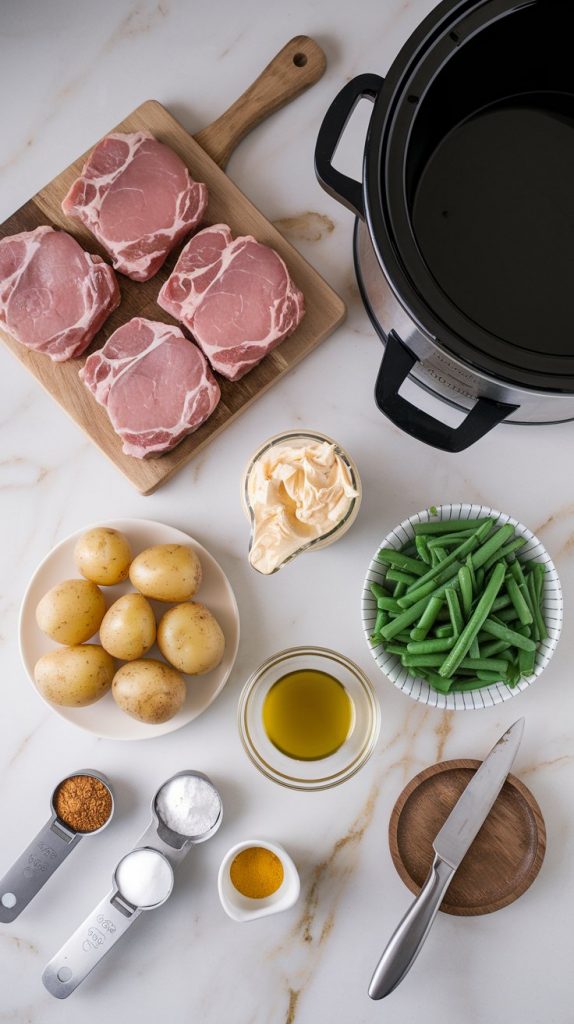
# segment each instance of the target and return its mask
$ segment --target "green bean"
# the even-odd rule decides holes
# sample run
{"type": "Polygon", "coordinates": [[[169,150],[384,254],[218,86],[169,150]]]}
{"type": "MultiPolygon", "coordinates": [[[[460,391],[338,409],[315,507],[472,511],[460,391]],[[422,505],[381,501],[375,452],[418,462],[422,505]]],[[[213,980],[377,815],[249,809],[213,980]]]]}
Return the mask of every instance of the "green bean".
{"type": "Polygon", "coordinates": [[[420,557],[427,565],[431,565],[431,557],[426,537],[417,535],[415,538],[416,549],[420,557]]]}
{"type": "Polygon", "coordinates": [[[507,542],[514,532],[514,528],[511,524],[507,524],[494,532],[481,546],[478,550],[473,553],[472,559],[475,570],[484,565],[489,558],[507,542]]]}
{"type": "Polygon", "coordinates": [[[544,640],[547,636],[547,632],[540,605],[541,601],[537,591],[537,580],[533,571],[528,578],[528,586],[532,604],[533,616],[539,640],[544,640]]]}
{"type": "Polygon", "coordinates": [[[456,637],[460,635],[464,627],[464,622],[457,592],[454,588],[448,587],[445,592],[452,626],[453,632],[456,637]]]}
{"type": "MultiPolygon", "coordinates": [[[[427,603],[427,597],[423,597],[418,603],[408,608],[383,627],[381,634],[386,641],[391,640],[395,637],[407,627],[410,626],[419,619],[422,614],[427,603]]],[[[441,589],[437,592],[437,596],[441,589]]]]}
{"type": "Polygon", "coordinates": [[[452,637],[426,639],[421,641],[415,641],[411,640],[407,645],[407,652],[410,654],[431,654],[443,652],[450,650],[454,644],[456,639],[453,635],[452,637]]]}
{"type": "Polygon", "coordinates": [[[497,563],[493,570],[486,587],[472,615],[458,638],[453,648],[446,658],[438,673],[444,678],[451,677],[467,653],[474,638],[487,618],[504,580],[505,572],[505,563],[497,563]]]}
{"type": "Polygon", "coordinates": [[[398,601],[399,606],[406,609],[426,598],[435,592],[437,588],[450,582],[457,574],[461,563],[457,561],[445,567],[444,561],[437,569],[437,574],[431,579],[429,579],[415,591],[409,591],[402,597],[398,601]]]}
{"type": "Polygon", "coordinates": [[[516,560],[509,565],[511,575],[512,575],[520,588],[523,597],[529,609],[530,613],[534,616],[534,611],[528,586],[527,580],[524,574],[522,566],[519,560],[515,559],[516,560]]]}
{"type": "Polygon", "coordinates": [[[504,678],[501,678],[501,674],[496,672],[484,671],[477,671],[477,678],[485,682],[490,684],[499,682],[504,681],[504,678]]]}
{"type": "Polygon", "coordinates": [[[478,637],[475,637],[473,640],[469,649],[469,656],[474,659],[480,659],[481,655],[480,647],[478,637]]]}
{"type": "Polygon", "coordinates": [[[506,626],[498,623],[491,618],[487,618],[483,625],[483,630],[494,637],[500,640],[504,640],[516,648],[528,651],[532,651],[536,649],[536,643],[531,639],[524,637],[519,633],[510,629],[506,626]]]}
{"type": "Polygon", "coordinates": [[[441,626],[436,627],[434,631],[436,638],[454,637],[454,633],[451,624],[446,624],[441,626]]]}
{"type": "Polygon", "coordinates": [[[470,616],[473,596],[472,587],[472,581],[468,567],[465,565],[459,569],[458,576],[464,616],[467,618],[470,616]]]}
{"type": "Polygon", "coordinates": [[[515,608],[513,607],[508,607],[493,613],[493,617],[502,623],[507,623],[512,622],[519,621],[517,615],[515,608]]]}
{"type": "Polygon", "coordinates": [[[477,587],[475,570],[472,561],[472,557],[470,553],[466,558],[465,565],[469,572],[470,576],[473,595],[477,595],[477,587]]]}
{"type": "Polygon", "coordinates": [[[477,589],[479,593],[482,590],[484,582],[485,576],[485,568],[481,567],[476,570],[477,589]]]}
{"type": "MultiPolygon", "coordinates": [[[[441,560],[438,555],[436,549],[429,550],[431,561],[431,568],[438,566],[441,560]]],[[[443,558],[442,560],[444,560],[444,556],[443,558]]]]}
{"type": "Polygon", "coordinates": [[[378,561],[384,564],[401,569],[416,576],[422,576],[424,573],[424,566],[417,560],[393,548],[381,548],[376,557],[378,561]]]}
{"type": "Polygon", "coordinates": [[[427,681],[432,688],[443,693],[448,693],[453,684],[453,679],[444,679],[439,675],[437,673],[429,672],[426,676],[427,681]]]}
{"type": "Polygon", "coordinates": [[[460,668],[465,669],[472,670],[477,673],[481,671],[504,673],[507,671],[508,665],[505,660],[492,658],[488,659],[485,658],[479,659],[464,658],[460,664],[460,668]]]}
{"type": "Polygon", "coordinates": [[[458,546],[466,537],[471,536],[474,531],[470,531],[460,531],[456,533],[438,535],[430,540],[427,540],[428,547],[431,551],[434,548],[443,546],[445,547],[454,546],[458,546]]]}
{"type": "Polygon", "coordinates": [[[398,601],[398,598],[402,596],[406,593],[407,588],[407,584],[402,581],[398,581],[395,585],[392,595],[394,599],[398,601]]]}
{"type": "Polygon", "coordinates": [[[429,599],[424,611],[417,624],[411,632],[411,639],[415,641],[421,641],[425,639],[429,631],[435,623],[438,614],[443,603],[443,598],[434,596],[429,599]]]}
{"type": "Polygon", "coordinates": [[[519,548],[523,547],[526,542],[526,538],[522,537],[517,537],[509,543],[505,545],[485,563],[485,569],[487,572],[497,560],[508,559],[509,556],[514,554],[519,548]]]}
{"type": "Polygon", "coordinates": [[[512,602],[508,594],[504,594],[497,597],[493,605],[493,611],[496,612],[510,606],[512,602]]]}
{"type": "Polygon", "coordinates": [[[517,615],[522,625],[529,625],[534,620],[518,584],[514,578],[510,577],[506,582],[506,588],[517,615]]]}
{"type": "Polygon", "coordinates": [[[378,609],[374,627],[371,636],[371,640],[379,639],[379,635],[382,628],[389,620],[389,616],[387,612],[383,609],[378,609]]]}
{"type": "Polygon", "coordinates": [[[529,676],[534,672],[536,652],[534,651],[528,651],[520,650],[518,657],[518,664],[521,676],[529,676]]]}
{"type": "Polygon", "coordinates": [[[491,529],[491,521],[487,520],[485,524],[453,550],[438,566],[433,567],[424,574],[408,592],[406,596],[415,593],[429,581],[433,579],[440,574],[441,570],[445,569],[452,564],[465,558],[467,554],[474,551],[478,548],[486,534],[486,528],[491,529]]]}
{"type": "Polygon", "coordinates": [[[390,567],[387,572],[385,579],[394,582],[404,582],[407,586],[416,581],[416,577],[401,570],[390,567]]]}
{"type": "Polygon", "coordinates": [[[405,653],[405,648],[403,644],[385,644],[384,651],[388,653],[396,655],[400,657],[405,653]]]}
{"type": "Polygon", "coordinates": [[[444,562],[448,556],[447,557],[447,552],[442,546],[437,546],[431,550],[431,558],[436,556],[437,563],[444,562]]]}
{"type": "Polygon", "coordinates": [[[403,666],[410,668],[417,668],[421,667],[430,668],[440,668],[444,660],[444,652],[421,654],[413,654],[407,653],[403,659],[403,666]]]}
{"type": "Polygon", "coordinates": [[[463,681],[454,682],[449,692],[464,692],[482,688],[486,685],[484,681],[479,678],[470,678],[463,681]]]}
{"type": "Polygon", "coordinates": [[[475,531],[478,528],[482,526],[487,522],[494,522],[486,518],[480,519],[473,519],[461,520],[453,519],[447,520],[427,521],[414,524],[414,531],[415,535],[426,534],[438,534],[471,530],[475,531]]]}
{"type": "Polygon", "coordinates": [[[489,658],[508,650],[511,646],[508,642],[501,640],[492,640],[481,648],[483,658],[489,658]]]}
{"type": "Polygon", "coordinates": [[[382,595],[377,597],[376,601],[378,606],[376,607],[384,609],[394,614],[398,614],[400,611],[399,601],[390,596],[382,595]]]}
{"type": "Polygon", "coordinates": [[[532,565],[532,571],[535,576],[537,587],[537,594],[540,602],[542,599],[546,574],[546,568],[543,563],[535,562],[532,565]]]}

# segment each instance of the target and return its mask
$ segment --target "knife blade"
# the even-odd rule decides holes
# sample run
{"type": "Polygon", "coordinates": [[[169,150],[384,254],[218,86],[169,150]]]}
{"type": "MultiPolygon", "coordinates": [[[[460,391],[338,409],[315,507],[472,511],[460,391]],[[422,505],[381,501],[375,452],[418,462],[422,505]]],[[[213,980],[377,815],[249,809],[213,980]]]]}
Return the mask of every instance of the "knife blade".
{"type": "Polygon", "coordinates": [[[428,876],[420,892],[393,934],[380,959],[369,986],[369,996],[375,1000],[383,998],[395,989],[409,971],[425,941],[452,878],[489,813],[511,768],[520,744],[524,729],[524,717],[514,723],[497,742],[467,785],[433,842],[435,857],[428,876]]]}

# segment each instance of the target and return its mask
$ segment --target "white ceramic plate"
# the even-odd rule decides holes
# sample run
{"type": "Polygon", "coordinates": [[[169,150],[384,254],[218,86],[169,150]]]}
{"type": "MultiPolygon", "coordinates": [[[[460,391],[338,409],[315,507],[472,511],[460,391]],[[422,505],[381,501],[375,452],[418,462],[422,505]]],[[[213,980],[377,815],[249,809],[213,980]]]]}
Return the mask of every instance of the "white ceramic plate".
{"type": "MultiPolygon", "coordinates": [[[[157,736],[177,730],[199,716],[215,699],[224,687],[235,661],[239,640],[239,616],[237,604],[230,583],[219,565],[206,549],[187,534],[173,527],[143,519],[126,519],[89,525],[60,542],[41,563],[32,578],[24,595],[20,611],[19,636],[21,656],[30,680],[38,692],[34,679],[34,666],[39,657],[58,646],[41,632],[36,623],[35,610],[40,598],[52,587],[63,580],[80,576],[73,559],[74,546],[80,536],[94,526],[105,526],[119,530],[128,536],[134,555],[153,544],[189,544],[199,556],[203,570],[203,580],[197,596],[217,618],[225,637],[225,652],[221,664],[209,674],[187,678],[187,698],[182,708],[175,717],[160,725],[151,725],[137,721],[118,708],[110,693],[94,704],[84,708],[60,707],[46,702],[53,711],[71,723],[104,738],[120,740],[138,740],[157,736]]],[[[108,608],[120,595],[134,590],[129,581],[119,585],[102,588],[108,608]]],[[[170,605],[166,603],[151,601],[157,619],[170,605]]],[[[159,650],[154,646],[147,656],[163,660],[159,650]]],[[[96,637],[89,642],[99,642],[96,637]]]]}
{"type": "Polygon", "coordinates": [[[362,603],[362,620],[364,633],[370,650],[378,666],[397,688],[415,700],[440,709],[456,710],[481,709],[497,705],[515,696],[532,684],[548,665],[559,640],[563,619],[563,603],[561,586],[555,566],[543,545],[529,529],[514,518],[489,507],[476,504],[455,503],[438,506],[435,516],[424,510],[410,517],[397,526],[382,540],[372,558],[363,584],[362,603]],[[375,558],[380,547],[403,548],[414,536],[413,524],[436,519],[473,519],[488,516],[494,518],[498,527],[510,522],[515,528],[517,535],[525,537],[527,542],[520,550],[520,561],[536,560],[546,565],[543,612],[549,636],[538,647],[534,673],[511,688],[501,682],[472,691],[442,694],[432,689],[424,679],[410,675],[397,656],[387,653],[381,645],[375,646],[369,640],[375,623],[377,608],[370,590],[370,582],[383,582],[387,569],[375,558]]]}

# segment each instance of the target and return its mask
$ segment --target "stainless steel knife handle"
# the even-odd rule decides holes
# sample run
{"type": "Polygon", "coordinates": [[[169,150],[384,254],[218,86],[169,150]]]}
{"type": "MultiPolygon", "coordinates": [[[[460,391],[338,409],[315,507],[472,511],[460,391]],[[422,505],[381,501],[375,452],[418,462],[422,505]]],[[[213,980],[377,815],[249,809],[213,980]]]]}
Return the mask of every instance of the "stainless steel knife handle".
{"type": "Polygon", "coordinates": [[[70,831],[53,816],[41,830],[0,881],[0,922],[9,923],[16,919],[81,839],[83,835],[70,831]]]}
{"type": "Polygon", "coordinates": [[[63,999],[70,995],[110,950],[116,942],[125,932],[142,911],[123,901],[116,890],[112,890],[99,904],[50,961],[47,965],[42,976],[43,983],[49,992],[57,998],[63,999]]]}
{"type": "Polygon", "coordinates": [[[378,963],[369,987],[369,996],[376,1000],[385,997],[395,989],[409,971],[425,941],[454,872],[453,868],[435,855],[429,875],[421,890],[390,939],[378,963]]]}

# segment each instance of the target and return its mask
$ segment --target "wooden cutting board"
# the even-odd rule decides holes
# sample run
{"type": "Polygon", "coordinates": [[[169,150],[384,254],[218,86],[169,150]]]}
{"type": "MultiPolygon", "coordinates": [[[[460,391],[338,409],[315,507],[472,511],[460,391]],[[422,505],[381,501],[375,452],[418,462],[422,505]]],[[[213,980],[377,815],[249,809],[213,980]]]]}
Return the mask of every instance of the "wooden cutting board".
{"type": "MultiPolygon", "coordinates": [[[[296,332],[242,379],[234,383],[219,378],[223,398],[209,420],[174,449],[160,457],[141,460],[123,454],[120,440],[111,427],[106,411],[98,405],[77,376],[87,354],[101,347],[113,331],[135,315],[176,324],[155,302],[160,289],[175,263],[182,245],[178,246],[158,273],[148,282],[136,283],[118,273],[122,300],[82,358],[54,364],[47,356],[33,352],[0,331],[7,346],[85,432],[143,494],[150,494],[199,452],[257,398],[321,342],[344,320],[345,303],[228,178],[223,170],[235,146],[252,127],[319,79],[325,68],[325,56],[317,44],[306,36],[297,36],[286,45],[251,86],[220,118],[193,138],[160,103],[147,101],[109,131],[131,132],[146,130],[174,149],[188,166],[193,179],[207,183],[209,196],[206,223],[228,222],[234,235],[249,234],[274,248],[283,258],[293,278],[305,295],[306,314],[296,332]]],[[[84,154],[0,225],[0,237],[34,229],[43,223],[64,229],[77,238],[84,249],[110,260],[103,248],[83,226],[63,215],[60,204],[73,181],[80,173],[88,154],[84,154]]]]}

